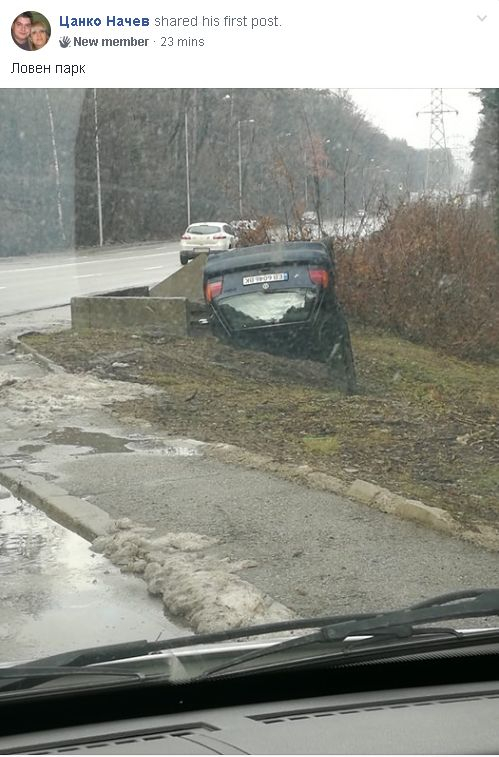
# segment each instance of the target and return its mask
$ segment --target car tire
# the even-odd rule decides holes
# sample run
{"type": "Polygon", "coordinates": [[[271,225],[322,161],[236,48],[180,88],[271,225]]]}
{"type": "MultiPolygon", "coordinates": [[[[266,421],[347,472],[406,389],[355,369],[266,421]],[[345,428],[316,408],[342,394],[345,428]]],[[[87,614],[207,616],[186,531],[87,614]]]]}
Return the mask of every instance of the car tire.
{"type": "Polygon", "coordinates": [[[182,265],[186,265],[187,264],[189,259],[186,253],[182,253],[181,251],[180,256],[180,262],[182,265]]]}

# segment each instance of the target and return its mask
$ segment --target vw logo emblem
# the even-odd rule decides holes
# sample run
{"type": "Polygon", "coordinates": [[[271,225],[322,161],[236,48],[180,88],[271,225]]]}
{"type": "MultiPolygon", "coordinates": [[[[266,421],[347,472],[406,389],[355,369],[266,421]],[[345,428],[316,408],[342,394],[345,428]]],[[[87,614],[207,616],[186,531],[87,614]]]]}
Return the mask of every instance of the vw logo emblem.
{"type": "Polygon", "coordinates": [[[262,284],[262,288],[265,290],[269,289],[269,284],[270,283],[266,282],[262,284]]]}

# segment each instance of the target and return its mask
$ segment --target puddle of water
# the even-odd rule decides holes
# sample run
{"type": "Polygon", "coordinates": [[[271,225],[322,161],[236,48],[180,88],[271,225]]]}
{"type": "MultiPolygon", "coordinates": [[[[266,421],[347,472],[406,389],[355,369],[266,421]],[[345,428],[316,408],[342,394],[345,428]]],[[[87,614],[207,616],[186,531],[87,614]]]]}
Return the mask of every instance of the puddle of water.
{"type": "Polygon", "coordinates": [[[92,552],[88,542],[48,518],[42,511],[15,497],[0,486],[0,595],[2,610],[0,614],[0,662],[18,661],[97,644],[107,644],[139,638],[155,638],[160,634],[166,638],[180,634],[180,630],[164,616],[161,603],[148,595],[143,581],[133,576],[125,576],[103,556],[92,552]]]}
{"type": "Polygon", "coordinates": [[[125,453],[131,451],[127,449],[128,439],[112,436],[102,432],[90,432],[77,428],[68,427],[50,433],[43,438],[52,444],[82,447],[86,447],[95,453],[125,453]]]}
{"type": "Polygon", "coordinates": [[[76,428],[68,427],[50,433],[43,438],[48,442],[56,445],[79,450],[79,454],[88,453],[128,453],[132,452],[167,456],[172,457],[188,457],[200,455],[203,444],[194,440],[176,439],[162,439],[154,437],[145,437],[135,436],[126,438],[122,437],[115,437],[103,432],[91,432],[76,428]]]}
{"type": "MultiPolygon", "coordinates": [[[[0,574],[3,576],[20,572],[50,573],[55,561],[55,550],[62,546],[61,542],[65,532],[55,522],[51,521],[38,510],[25,502],[9,496],[0,502],[0,574]]],[[[75,535],[67,531],[67,539],[70,546],[69,557],[69,568],[82,562],[83,553],[77,539],[72,539],[75,535]]]]}
{"type": "Polygon", "coordinates": [[[18,451],[20,452],[27,453],[35,453],[41,451],[45,449],[46,445],[40,444],[28,444],[18,447],[18,451]]]}
{"type": "Polygon", "coordinates": [[[151,438],[128,442],[126,446],[129,451],[172,457],[185,457],[200,456],[202,444],[194,441],[186,440],[163,440],[151,438]]]}

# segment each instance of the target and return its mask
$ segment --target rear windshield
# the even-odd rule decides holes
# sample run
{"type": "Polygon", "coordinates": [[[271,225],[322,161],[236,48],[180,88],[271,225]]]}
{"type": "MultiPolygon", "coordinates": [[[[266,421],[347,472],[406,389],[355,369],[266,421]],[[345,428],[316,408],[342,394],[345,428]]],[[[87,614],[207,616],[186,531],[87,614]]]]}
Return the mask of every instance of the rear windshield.
{"type": "Polygon", "coordinates": [[[192,226],[187,229],[187,233],[204,235],[209,234],[214,234],[221,231],[220,226],[210,225],[202,225],[198,226],[192,226]]]}
{"type": "Polygon", "coordinates": [[[296,289],[273,292],[260,291],[231,296],[218,301],[218,308],[230,327],[234,330],[256,327],[306,321],[312,312],[316,296],[314,290],[308,289],[296,289]]]}

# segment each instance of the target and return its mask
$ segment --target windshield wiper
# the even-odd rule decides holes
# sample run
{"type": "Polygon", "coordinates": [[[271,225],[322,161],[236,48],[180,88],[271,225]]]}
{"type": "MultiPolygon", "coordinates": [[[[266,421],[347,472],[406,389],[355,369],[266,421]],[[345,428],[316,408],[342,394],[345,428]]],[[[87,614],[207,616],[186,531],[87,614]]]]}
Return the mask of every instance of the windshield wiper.
{"type": "MultiPolygon", "coordinates": [[[[499,615],[499,589],[475,589],[436,597],[402,610],[383,613],[360,613],[310,618],[302,618],[197,635],[192,635],[166,640],[147,641],[143,640],[80,649],[46,657],[0,670],[0,681],[4,671],[17,672],[21,678],[29,670],[50,667],[55,674],[54,668],[81,668],[85,666],[124,660],[168,651],[205,645],[214,645],[224,642],[292,631],[319,629],[316,633],[299,636],[244,655],[239,655],[226,665],[211,668],[205,676],[248,660],[258,658],[289,646],[298,646],[319,641],[343,641],[348,635],[374,635],[394,638],[426,632],[430,629],[413,629],[416,624],[453,618],[480,617],[499,615]]],[[[446,631],[455,635],[454,629],[431,629],[435,633],[446,631]]]]}
{"type": "Polygon", "coordinates": [[[339,619],[325,625],[312,633],[292,638],[258,650],[240,655],[227,662],[213,667],[197,678],[203,678],[227,671],[254,660],[258,660],[284,651],[310,647],[320,643],[327,643],[327,653],[343,652],[354,644],[356,649],[363,643],[370,646],[379,642],[383,643],[411,639],[424,635],[450,635],[459,637],[464,635],[454,628],[430,627],[422,626],[423,623],[438,622],[451,619],[480,618],[499,616],[499,589],[480,589],[445,594],[402,609],[375,614],[361,615],[349,620],[339,619]],[[368,637],[362,640],[348,641],[354,637],[368,637]]]}
{"type": "Polygon", "coordinates": [[[247,627],[242,627],[209,633],[153,641],[139,640],[79,649],[48,656],[0,670],[0,679],[3,670],[34,669],[44,666],[56,667],[61,666],[70,667],[74,666],[83,667],[87,665],[94,665],[143,656],[150,654],[189,647],[219,643],[228,641],[296,630],[315,628],[337,622],[375,616],[375,614],[363,614],[357,613],[347,615],[304,618],[276,622],[247,627]]]}
{"type": "Polygon", "coordinates": [[[52,666],[42,665],[34,667],[29,664],[4,668],[0,668],[0,694],[11,691],[25,690],[59,678],[77,678],[81,676],[93,678],[110,678],[143,680],[147,677],[138,671],[110,665],[104,668],[52,666]]]}

